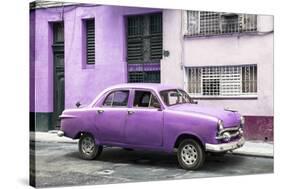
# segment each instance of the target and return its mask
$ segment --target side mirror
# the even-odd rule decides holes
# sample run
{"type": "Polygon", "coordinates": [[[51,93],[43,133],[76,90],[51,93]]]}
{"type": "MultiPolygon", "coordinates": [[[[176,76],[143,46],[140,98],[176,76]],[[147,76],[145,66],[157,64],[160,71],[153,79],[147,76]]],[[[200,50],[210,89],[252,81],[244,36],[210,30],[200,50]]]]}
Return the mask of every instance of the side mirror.
{"type": "Polygon", "coordinates": [[[153,107],[158,109],[161,110],[161,107],[159,103],[155,102],[152,104],[153,107]]]}
{"type": "Polygon", "coordinates": [[[78,109],[81,105],[81,104],[79,101],[75,104],[78,109]]]}

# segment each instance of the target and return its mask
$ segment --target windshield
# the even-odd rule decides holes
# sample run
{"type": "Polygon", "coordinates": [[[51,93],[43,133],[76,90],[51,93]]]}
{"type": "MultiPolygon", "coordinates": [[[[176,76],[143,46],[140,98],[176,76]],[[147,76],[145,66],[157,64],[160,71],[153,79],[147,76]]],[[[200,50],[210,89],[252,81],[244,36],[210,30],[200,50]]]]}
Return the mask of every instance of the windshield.
{"type": "Polygon", "coordinates": [[[180,89],[170,89],[172,90],[168,90],[160,91],[160,95],[162,99],[167,106],[178,105],[176,104],[192,103],[192,99],[190,97],[184,90],[180,89]]]}

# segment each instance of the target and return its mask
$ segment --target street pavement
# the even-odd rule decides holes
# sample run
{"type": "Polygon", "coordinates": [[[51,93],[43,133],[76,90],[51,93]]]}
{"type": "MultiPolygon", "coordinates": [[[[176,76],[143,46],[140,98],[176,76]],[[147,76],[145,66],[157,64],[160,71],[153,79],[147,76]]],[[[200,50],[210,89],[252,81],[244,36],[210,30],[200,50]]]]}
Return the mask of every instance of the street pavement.
{"type": "Polygon", "coordinates": [[[75,185],[104,184],[150,181],[160,180],[183,179],[210,177],[232,176],[239,175],[256,174],[273,173],[273,158],[258,157],[233,154],[228,154],[223,157],[207,156],[206,161],[202,169],[194,171],[187,171],[179,168],[175,154],[169,154],[157,152],[139,151],[128,151],[121,148],[105,148],[100,157],[96,160],[89,161],[83,160],[79,157],[77,141],[68,141],[40,140],[38,134],[36,138],[36,143],[31,141],[31,146],[35,146],[35,151],[31,149],[31,158],[36,162],[31,164],[31,174],[36,176],[36,187],[66,186],[75,185]]]}

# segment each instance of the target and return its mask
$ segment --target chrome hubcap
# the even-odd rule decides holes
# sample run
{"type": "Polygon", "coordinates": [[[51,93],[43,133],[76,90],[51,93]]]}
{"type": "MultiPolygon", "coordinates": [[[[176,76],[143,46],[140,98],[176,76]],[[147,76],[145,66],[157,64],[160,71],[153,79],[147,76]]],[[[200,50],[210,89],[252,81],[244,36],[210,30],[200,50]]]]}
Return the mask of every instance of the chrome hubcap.
{"type": "Polygon", "coordinates": [[[95,145],[94,140],[90,137],[86,136],[88,137],[86,137],[82,140],[82,144],[81,146],[83,153],[87,154],[91,154],[94,150],[95,149],[95,145]]]}
{"type": "Polygon", "coordinates": [[[196,149],[193,145],[189,144],[188,144],[184,146],[181,152],[181,157],[184,163],[188,165],[193,165],[196,161],[198,157],[198,153],[196,149]]]}

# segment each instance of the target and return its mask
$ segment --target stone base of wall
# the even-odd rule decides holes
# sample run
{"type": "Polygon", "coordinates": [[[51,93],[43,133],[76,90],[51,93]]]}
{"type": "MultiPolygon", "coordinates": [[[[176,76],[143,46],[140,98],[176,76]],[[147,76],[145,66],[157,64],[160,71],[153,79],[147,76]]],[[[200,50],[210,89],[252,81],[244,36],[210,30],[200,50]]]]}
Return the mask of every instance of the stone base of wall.
{"type": "Polygon", "coordinates": [[[48,113],[30,112],[30,131],[45,131],[52,130],[52,113],[48,113]]]}
{"type": "Polygon", "coordinates": [[[273,141],[273,116],[245,116],[245,120],[244,133],[246,139],[249,140],[258,140],[269,141],[273,141]]]}

